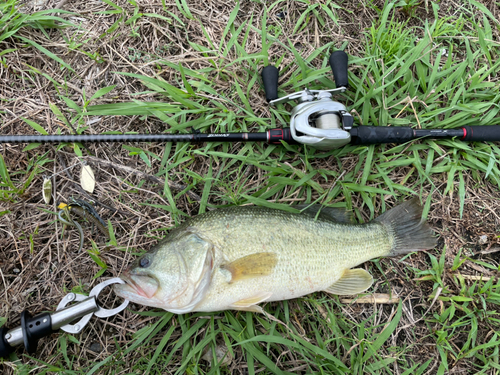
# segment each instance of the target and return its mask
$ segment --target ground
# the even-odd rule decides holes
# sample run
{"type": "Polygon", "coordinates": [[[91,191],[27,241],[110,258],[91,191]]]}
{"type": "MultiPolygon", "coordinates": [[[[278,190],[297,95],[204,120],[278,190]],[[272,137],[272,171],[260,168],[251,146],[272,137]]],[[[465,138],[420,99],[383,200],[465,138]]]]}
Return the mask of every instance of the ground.
{"type": "MultiPolygon", "coordinates": [[[[466,144],[457,140],[420,140],[401,145],[349,146],[325,152],[301,146],[248,143],[170,144],[161,143],[1,144],[0,175],[0,297],[0,324],[16,327],[25,308],[32,314],[53,310],[69,291],[87,293],[103,279],[120,275],[126,266],[186,218],[221,206],[253,204],[282,207],[313,202],[353,210],[359,222],[365,222],[414,195],[424,204],[424,215],[439,237],[437,248],[396,259],[376,259],[363,265],[375,278],[368,303],[319,292],[294,301],[265,303],[266,316],[243,312],[199,313],[179,316],[135,304],[111,319],[93,319],[80,335],[56,333],[40,341],[38,351],[30,357],[21,349],[0,364],[3,374],[62,374],[273,373],[496,374],[499,370],[499,329],[500,179],[498,142],[466,144]],[[75,227],[63,227],[57,219],[58,204],[73,197],[93,201],[99,214],[111,224],[115,238],[109,242],[82,220],[85,237],[83,250],[78,252],[79,236],[75,227]],[[81,188],[80,174],[84,164],[91,166],[97,183],[92,194],[81,188]],[[52,181],[52,200],[46,205],[41,190],[45,175],[52,181]],[[217,347],[227,357],[217,365],[206,351],[217,347]]],[[[3,6],[0,22],[0,134],[98,134],[106,132],[169,133],[262,131],[287,124],[292,103],[273,109],[266,102],[259,71],[269,63],[280,67],[280,97],[306,87],[317,89],[335,88],[328,62],[329,53],[340,48],[348,53],[350,89],[338,98],[354,116],[356,125],[407,126],[426,129],[499,124],[500,3],[486,0],[446,1],[251,1],[97,1],[8,1],[3,6]]],[[[101,303],[110,306],[121,302],[111,293],[101,303]]]]}

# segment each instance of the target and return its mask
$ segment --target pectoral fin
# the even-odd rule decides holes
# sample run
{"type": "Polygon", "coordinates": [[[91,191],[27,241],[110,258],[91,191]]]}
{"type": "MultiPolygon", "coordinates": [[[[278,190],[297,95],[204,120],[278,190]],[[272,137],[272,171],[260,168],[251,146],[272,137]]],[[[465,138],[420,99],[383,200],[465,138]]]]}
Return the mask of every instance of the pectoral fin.
{"type": "Polygon", "coordinates": [[[256,277],[270,275],[277,263],[277,256],[275,253],[267,252],[263,252],[246,256],[238,259],[228,264],[222,265],[221,268],[230,272],[231,274],[231,278],[230,283],[241,280],[256,277]]]}
{"type": "Polygon", "coordinates": [[[229,308],[236,310],[256,312],[262,313],[263,311],[261,307],[256,305],[266,300],[272,296],[272,292],[260,292],[255,295],[251,297],[237,301],[230,305],[229,308]]]}
{"type": "Polygon", "coordinates": [[[366,271],[362,269],[351,269],[345,271],[341,278],[332,285],[325,290],[327,292],[338,295],[352,295],[360,293],[368,289],[373,283],[373,279],[371,275],[366,271]]]}

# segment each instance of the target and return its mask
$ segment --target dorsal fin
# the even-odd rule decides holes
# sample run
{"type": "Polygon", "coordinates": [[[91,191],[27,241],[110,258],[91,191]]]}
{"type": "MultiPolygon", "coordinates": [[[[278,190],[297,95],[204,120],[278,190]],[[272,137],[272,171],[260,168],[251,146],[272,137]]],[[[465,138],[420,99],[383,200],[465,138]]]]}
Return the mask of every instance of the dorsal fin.
{"type": "Polygon", "coordinates": [[[330,207],[323,206],[319,204],[310,205],[306,204],[302,204],[293,207],[299,210],[303,210],[301,213],[315,218],[342,223],[346,223],[351,224],[356,223],[355,218],[353,213],[342,208],[330,207]]]}

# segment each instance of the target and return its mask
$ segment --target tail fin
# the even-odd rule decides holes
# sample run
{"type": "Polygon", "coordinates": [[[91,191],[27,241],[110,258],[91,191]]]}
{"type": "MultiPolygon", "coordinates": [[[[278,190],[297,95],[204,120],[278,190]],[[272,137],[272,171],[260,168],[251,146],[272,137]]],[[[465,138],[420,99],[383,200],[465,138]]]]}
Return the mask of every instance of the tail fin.
{"type": "Polygon", "coordinates": [[[394,237],[394,244],[388,256],[397,256],[416,251],[431,249],[437,245],[437,239],[428,223],[422,220],[422,207],[420,206],[418,198],[414,198],[401,204],[386,212],[374,220],[381,223],[387,227],[389,231],[394,237]]]}

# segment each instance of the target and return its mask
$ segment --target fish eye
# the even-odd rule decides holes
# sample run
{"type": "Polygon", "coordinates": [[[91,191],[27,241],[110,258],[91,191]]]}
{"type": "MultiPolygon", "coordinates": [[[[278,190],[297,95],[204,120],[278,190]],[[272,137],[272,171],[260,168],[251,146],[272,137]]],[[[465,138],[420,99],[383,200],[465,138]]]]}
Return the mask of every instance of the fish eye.
{"type": "Polygon", "coordinates": [[[140,261],[139,263],[140,267],[145,268],[147,268],[150,264],[151,263],[149,257],[143,257],[140,261]]]}

